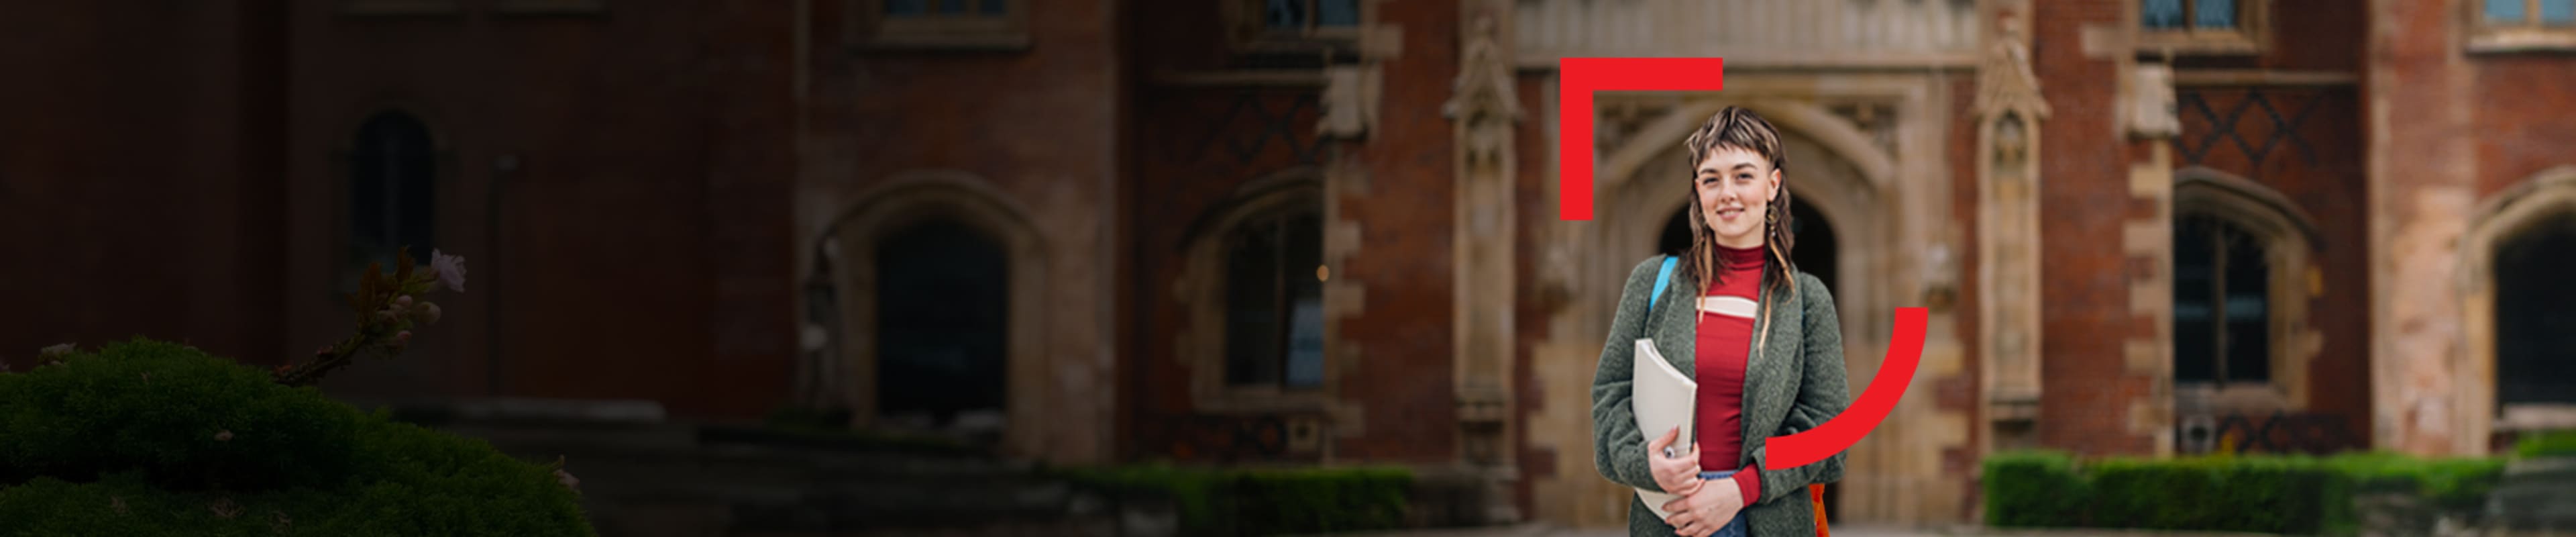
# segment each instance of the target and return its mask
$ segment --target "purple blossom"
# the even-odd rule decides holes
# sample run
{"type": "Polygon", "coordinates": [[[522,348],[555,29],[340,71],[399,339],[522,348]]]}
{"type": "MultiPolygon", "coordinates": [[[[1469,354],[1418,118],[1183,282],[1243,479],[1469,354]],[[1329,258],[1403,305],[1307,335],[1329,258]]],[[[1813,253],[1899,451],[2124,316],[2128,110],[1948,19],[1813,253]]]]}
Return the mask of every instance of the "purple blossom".
{"type": "Polygon", "coordinates": [[[467,270],[464,265],[464,257],[448,254],[434,249],[431,266],[439,282],[449,289],[458,292],[463,292],[467,270]]]}

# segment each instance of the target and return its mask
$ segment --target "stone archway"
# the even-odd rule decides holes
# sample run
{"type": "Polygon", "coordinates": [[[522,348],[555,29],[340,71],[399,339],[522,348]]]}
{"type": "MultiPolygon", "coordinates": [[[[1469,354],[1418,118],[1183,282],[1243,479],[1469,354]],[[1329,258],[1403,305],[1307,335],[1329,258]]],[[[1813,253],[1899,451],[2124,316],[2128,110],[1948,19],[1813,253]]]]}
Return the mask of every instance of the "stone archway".
{"type": "MultiPolygon", "coordinates": [[[[1799,129],[1774,120],[1781,133],[1788,164],[1783,177],[1801,230],[1791,255],[1803,271],[1819,276],[1834,294],[1846,337],[1845,359],[1850,387],[1856,393],[1874,376],[1883,340],[1867,337],[1868,307],[1856,305],[1878,303],[1873,290],[1885,287],[1875,245],[1887,239],[1879,232],[1888,221],[1885,211],[1864,210],[1880,200],[1863,167],[1840,151],[1860,149],[1835,148],[1799,129]]],[[[1689,165],[1678,138],[1624,179],[1611,197],[1628,214],[1663,215],[1659,218],[1620,217],[1612,227],[1629,236],[1628,244],[1649,245],[1649,249],[1612,257],[1631,260],[1669,251],[1677,226],[1686,226],[1689,165]]],[[[1828,513],[1845,513],[1845,490],[1855,486],[1886,488],[1884,483],[1867,483],[1874,468],[1886,466],[1873,444],[1881,444],[1882,432],[1851,450],[1844,481],[1827,487],[1828,513]]],[[[1687,227],[1681,227],[1680,239],[1687,242],[1687,227]]],[[[1883,431],[1893,431],[1902,426],[1881,426],[1883,431]]]]}
{"type": "Polygon", "coordinates": [[[1044,454],[1041,443],[1063,425],[1047,419],[1044,369],[1040,367],[1045,331],[1044,280],[1049,262],[1040,235],[1021,208],[974,176],[957,172],[927,171],[907,174],[861,196],[862,201],[832,221],[827,239],[845,260],[831,277],[838,303],[845,305],[839,320],[838,350],[846,370],[833,390],[852,411],[855,426],[915,426],[890,420],[903,414],[929,414],[932,427],[952,429],[960,416],[970,421],[968,430],[983,430],[1007,454],[1044,454]],[[919,296],[919,292],[886,293],[888,282],[927,286],[933,294],[978,293],[1002,298],[986,303],[997,312],[964,308],[902,312],[888,309],[936,303],[942,296],[919,296]],[[887,404],[886,397],[916,392],[888,389],[889,381],[946,382],[965,392],[961,397],[887,404]],[[973,332],[949,336],[997,335],[1000,344],[967,344],[888,333],[893,328],[973,332]],[[1001,376],[997,381],[939,372],[949,365],[1001,376]],[[999,405],[998,423],[978,410],[999,405]],[[923,256],[931,259],[879,259],[884,255],[923,256]],[[895,315],[924,316],[932,319],[888,319],[895,315]],[[888,351],[912,354],[889,360],[888,351]]]}
{"type": "MultiPolygon", "coordinates": [[[[1679,146],[1689,131],[1725,105],[1742,104],[1772,121],[1788,138],[1785,186],[1833,227],[1836,281],[1831,287],[1842,318],[1849,381],[1856,392],[1874,377],[1893,325],[1891,311],[1956,285],[1958,268],[1945,254],[1961,236],[1951,223],[1950,167],[1944,159],[1951,101],[1945,79],[1906,75],[1850,75],[1791,72],[1730,76],[1724,94],[1633,92],[1597,94],[1595,220],[1536,225],[1529,283],[1533,302],[1543,305],[1526,372],[1539,393],[1523,437],[1532,454],[1554,458],[1555,472],[1531,475],[1529,500],[1538,518],[1580,525],[1616,525],[1625,519],[1625,489],[1594,475],[1587,392],[1623,282],[1637,263],[1655,253],[1662,229],[1686,202],[1686,165],[1679,146]]],[[[1925,494],[1921,491],[1966,490],[1964,476],[1944,470],[1944,457],[1974,450],[1969,409],[1937,408],[1933,397],[1910,397],[1850,454],[1843,482],[1827,488],[1839,501],[1832,509],[1835,520],[1874,523],[1949,522],[1967,516],[1965,494],[1925,494]]],[[[1936,381],[1967,375],[1963,349],[1950,326],[1953,313],[1935,305],[1921,367],[1908,391],[1928,394],[1936,381]]],[[[1552,175],[1544,181],[1551,204],[1557,184],[1552,175]]],[[[1552,108],[1535,117],[1556,117],[1552,108]]]]}
{"type": "Polygon", "coordinates": [[[2563,356],[2549,357],[2549,343],[2559,340],[2544,320],[2532,318],[2534,312],[2564,309],[2545,300],[2559,296],[2576,296],[2576,290],[2559,279],[2565,265],[2545,266],[2551,259],[2568,257],[2566,248],[2576,247],[2576,167],[2552,168],[2493,196],[2480,208],[2468,232],[2462,236],[2460,278],[2467,358],[2466,371],[2454,377],[2453,406],[2468,409],[2464,430],[2474,451],[2484,451],[2494,433],[2576,426],[2576,403],[2546,395],[2554,387],[2576,385],[2576,377],[2534,379],[2509,385],[2502,381],[2508,375],[2569,375],[2563,356]]]}
{"type": "MultiPolygon", "coordinates": [[[[1924,272],[1901,269],[1900,260],[1920,259],[1928,244],[1901,238],[1914,235],[1898,224],[1911,221],[1915,232],[1939,228],[1940,212],[1917,210],[1927,200],[1900,197],[1908,176],[1930,181],[1941,176],[1896,165],[1896,154],[1936,160],[1937,154],[1897,151],[1900,146],[1872,141],[1907,137],[1870,133],[1819,103],[1798,98],[1761,98],[1739,101],[1681,99],[1653,94],[1598,97],[1605,103],[1664,101],[1670,105],[1624,137],[1628,140],[1604,148],[1605,164],[1596,196],[1596,221],[1562,227],[1543,250],[1570,265],[1549,268],[1570,276],[1557,288],[1542,287],[1541,295],[1560,293],[1565,303],[1552,315],[1560,337],[1533,350],[1535,375],[1589,378],[1601,343],[1598,323],[1609,315],[1629,268],[1656,252],[1663,230],[1686,205],[1688,166],[1680,144],[1687,127],[1672,135],[1656,134],[1674,125],[1693,126],[1730,102],[1744,102],[1782,130],[1787,160],[1784,186],[1832,230],[1833,293],[1842,319],[1848,380],[1856,391],[1874,378],[1892,321],[1887,312],[1897,305],[1911,305],[1912,289],[1923,284],[1924,272]]],[[[1942,486],[1940,451],[1968,447],[1966,420],[1933,409],[1928,397],[1901,404],[1898,412],[1849,453],[1844,481],[1828,487],[1831,511],[1841,520],[1892,522],[1951,517],[1947,506],[1916,507],[1920,491],[1942,486]]],[[[1583,504],[1571,518],[1585,524],[1624,513],[1625,499],[1603,481],[1598,493],[1587,492],[1600,478],[1582,474],[1571,491],[1540,483],[1550,494],[1533,494],[1533,503],[1560,501],[1583,504]]],[[[1560,426],[1554,413],[1542,413],[1532,426],[1534,438],[1563,437],[1549,428],[1589,425],[1577,416],[1560,426]]],[[[1928,341],[1925,364],[1957,359],[1955,345],[1928,341]]],[[[1904,111],[1928,104],[1894,94],[1882,97],[1904,111]]],[[[1550,391],[1549,400],[1586,401],[1580,393],[1550,391]]],[[[1899,121],[1892,133],[1933,126],[1899,121]]],[[[1928,376],[1918,374],[1914,391],[1927,390],[1928,376]]],[[[1802,241],[1800,250],[1828,247],[1802,241]]]]}

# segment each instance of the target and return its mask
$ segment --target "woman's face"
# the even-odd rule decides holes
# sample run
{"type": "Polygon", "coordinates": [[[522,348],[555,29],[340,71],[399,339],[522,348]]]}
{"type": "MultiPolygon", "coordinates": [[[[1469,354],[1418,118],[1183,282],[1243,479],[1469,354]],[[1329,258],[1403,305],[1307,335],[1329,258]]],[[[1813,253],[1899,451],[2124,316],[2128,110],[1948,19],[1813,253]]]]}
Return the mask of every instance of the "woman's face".
{"type": "Polygon", "coordinates": [[[1752,248],[1763,244],[1764,216],[1780,185],[1781,175],[1764,156],[1741,148],[1728,146],[1715,149],[1700,161],[1695,172],[1694,188],[1705,225],[1715,231],[1719,245],[1734,248],[1752,248]]]}

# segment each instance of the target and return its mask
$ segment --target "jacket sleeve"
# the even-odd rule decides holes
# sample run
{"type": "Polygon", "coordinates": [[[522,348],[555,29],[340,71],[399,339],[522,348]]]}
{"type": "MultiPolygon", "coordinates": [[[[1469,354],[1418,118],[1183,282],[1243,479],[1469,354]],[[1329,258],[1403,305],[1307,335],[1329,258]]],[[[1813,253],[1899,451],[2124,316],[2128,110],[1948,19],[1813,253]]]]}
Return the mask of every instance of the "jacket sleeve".
{"type": "Polygon", "coordinates": [[[1637,426],[1631,403],[1635,341],[1644,337],[1651,284],[1661,264],[1658,258],[1650,258],[1633,269],[1622,290],[1591,385],[1591,414],[1594,438],[1593,449],[1596,466],[1600,474],[1611,481],[1636,488],[1659,490],[1648,467],[1645,451],[1646,440],[1637,426]]]}
{"type": "MultiPolygon", "coordinates": [[[[1838,313],[1829,290],[1812,275],[1800,274],[1797,278],[1801,298],[1803,343],[1800,359],[1801,381],[1797,397],[1776,436],[1788,435],[1813,429],[1843,412],[1851,403],[1846,377],[1838,313]]],[[[1838,482],[1843,476],[1846,454],[1838,453],[1815,463],[1781,470],[1763,470],[1759,472],[1762,491],[1758,504],[1805,492],[1809,484],[1838,482]]],[[[1754,453],[1756,468],[1768,466],[1766,445],[1754,453]]]]}

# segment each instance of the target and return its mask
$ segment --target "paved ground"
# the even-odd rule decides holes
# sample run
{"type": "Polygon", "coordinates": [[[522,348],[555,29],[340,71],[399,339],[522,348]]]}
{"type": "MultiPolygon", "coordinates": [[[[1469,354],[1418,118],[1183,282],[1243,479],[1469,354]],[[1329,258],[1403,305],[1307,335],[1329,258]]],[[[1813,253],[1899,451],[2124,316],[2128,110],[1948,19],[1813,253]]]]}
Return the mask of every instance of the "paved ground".
{"type": "MultiPolygon", "coordinates": [[[[1883,526],[1835,526],[1831,532],[1834,537],[2137,537],[2156,536],[2241,537],[2258,534],[2154,532],[2119,530],[1992,530],[1976,527],[1932,528],[1914,528],[1883,526]]],[[[1542,524],[1486,528],[1430,530],[1366,533],[1334,534],[1338,537],[1626,537],[1623,528],[1565,528],[1542,524]]]]}

